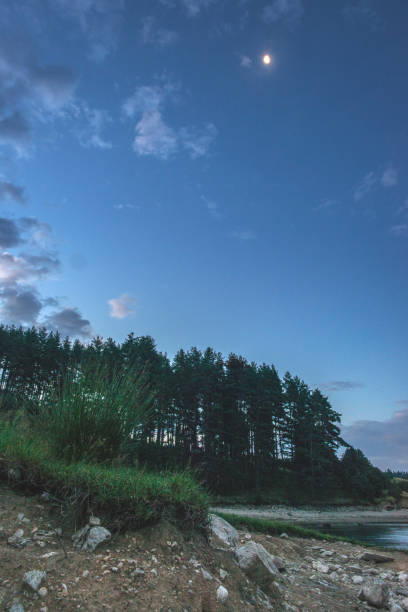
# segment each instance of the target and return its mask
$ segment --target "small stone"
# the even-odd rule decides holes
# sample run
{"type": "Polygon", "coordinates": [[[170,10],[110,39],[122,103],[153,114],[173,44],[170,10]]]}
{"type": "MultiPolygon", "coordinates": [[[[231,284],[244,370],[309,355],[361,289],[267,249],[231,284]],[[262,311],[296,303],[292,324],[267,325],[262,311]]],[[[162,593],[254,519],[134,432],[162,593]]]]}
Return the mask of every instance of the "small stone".
{"type": "Polygon", "coordinates": [[[152,569],[151,572],[153,575],[157,577],[158,575],[158,573],[156,569],[152,569]]]}
{"type": "Polygon", "coordinates": [[[219,571],[221,579],[222,580],[223,580],[228,576],[228,572],[224,570],[221,568],[219,571]]]}
{"type": "Polygon", "coordinates": [[[351,578],[353,584],[358,585],[362,584],[364,580],[362,576],[356,575],[352,576],[352,580],[351,578]]]}
{"type": "Polygon", "coordinates": [[[401,602],[401,606],[404,611],[408,611],[408,598],[404,598],[401,602]]]}
{"type": "Polygon", "coordinates": [[[383,582],[373,582],[373,583],[363,586],[358,596],[359,599],[366,602],[374,607],[379,608],[385,607],[388,599],[389,594],[389,590],[387,585],[383,582]]]}
{"type": "Polygon", "coordinates": [[[204,579],[210,581],[214,580],[213,579],[212,575],[206,570],[203,568],[201,568],[201,571],[204,579]]]}
{"type": "Polygon", "coordinates": [[[38,591],[38,595],[42,598],[46,597],[48,593],[48,592],[46,587],[41,587],[38,591]]]}
{"type": "Polygon", "coordinates": [[[110,569],[112,573],[115,573],[119,572],[119,568],[115,566],[111,567],[110,569]]]}
{"type": "Polygon", "coordinates": [[[101,519],[97,517],[93,516],[90,516],[88,523],[91,526],[100,526],[101,524],[101,519]]]}
{"type": "Polygon", "coordinates": [[[90,570],[84,570],[82,573],[82,577],[84,578],[88,577],[90,572],[88,571],[90,570]]]}
{"type": "Polygon", "coordinates": [[[289,538],[288,534],[286,533],[281,533],[280,536],[282,538],[289,538]]]}
{"type": "Polygon", "coordinates": [[[221,586],[219,586],[216,592],[216,597],[218,602],[219,601],[221,603],[226,603],[226,602],[228,599],[229,594],[227,589],[225,587],[221,586]]]}
{"type": "MultiPolygon", "coordinates": [[[[136,568],[131,574],[131,577],[135,578],[136,577],[140,577],[144,575],[145,574],[144,570],[140,568],[136,568]]],[[[155,569],[154,571],[156,571],[155,569]]]]}
{"type": "Polygon", "coordinates": [[[323,563],[323,562],[319,560],[317,561],[313,561],[312,565],[313,569],[317,570],[319,572],[327,574],[329,573],[329,566],[323,563]]]}
{"type": "Polygon", "coordinates": [[[46,577],[46,572],[38,570],[32,570],[25,573],[23,579],[23,583],[34,591],[37,592],[42,582],[46,577]]]}

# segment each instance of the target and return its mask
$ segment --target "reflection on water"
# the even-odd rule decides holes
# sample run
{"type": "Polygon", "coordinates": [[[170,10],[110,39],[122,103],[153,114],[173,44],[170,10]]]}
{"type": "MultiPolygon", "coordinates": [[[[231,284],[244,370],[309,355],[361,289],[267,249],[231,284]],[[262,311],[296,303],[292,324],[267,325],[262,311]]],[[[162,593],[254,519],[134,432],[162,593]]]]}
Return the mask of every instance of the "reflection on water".
{"type": "Polygon", "coordinates": [[[351,524],[333,525],[329,527],[325,526],[319,529],[320,531],[334,535],[339,535],[349,537],[360,541],[360,542],[373,544],[387,548],[397,548],[403,550],[408,550],[408,523],[370,523],[368,524],[351,524]]]}

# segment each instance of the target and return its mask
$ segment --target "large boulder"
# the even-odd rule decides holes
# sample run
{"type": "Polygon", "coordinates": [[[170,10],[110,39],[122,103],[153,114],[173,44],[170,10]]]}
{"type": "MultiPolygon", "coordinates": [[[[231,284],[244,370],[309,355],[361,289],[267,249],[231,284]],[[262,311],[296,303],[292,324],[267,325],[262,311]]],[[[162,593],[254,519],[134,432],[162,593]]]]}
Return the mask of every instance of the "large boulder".
{"type": "Polygon", "coordinates": [[[262,588],[270,591],[273,580],[278,574],[278,570],[274,563],[273,558],[262,545],[252,541],[236,549],[236,556],[239,566],[247,575],[247,576],[262,588]]]}
{"type": "Polygon", "coordinates": [[[211,545],[215,548],[223,550],[234,550],[238,545],[238,541],[239,539],[237,530],[225,520],[214,514],[210,514],[209,517],[210,541],[211,545]]]}
{"type": "Polygon", "coordinates": [[[389,588],[385,582],[378,581],[364,586],[361,589],[358,596],[360,600],[366,602],[370,605],[376,608],[381,608],[386,607],[388,601],[389,595],[389,588]]]}

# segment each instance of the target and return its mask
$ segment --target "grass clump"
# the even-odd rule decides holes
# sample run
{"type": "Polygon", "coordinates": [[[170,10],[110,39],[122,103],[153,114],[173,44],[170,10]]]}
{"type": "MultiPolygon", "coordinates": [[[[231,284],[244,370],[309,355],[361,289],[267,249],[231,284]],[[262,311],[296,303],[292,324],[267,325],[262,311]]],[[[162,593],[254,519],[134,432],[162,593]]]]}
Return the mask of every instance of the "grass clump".
{"type": "Polygon", "coordinates": [[[36,402],[32,422],[39,436],[46,439],[54,456],[69,462],[83,461],[92,462],[108,461],[118,457],[123,443],[131,436],[136,436],[150,415],[153,397],[145,385],[142,374],[132,367],[113,371],[102,365],[88,365],[76,370],[69,371],[54,384],[49,387],[36,402]]]}
{"type": "Polygon", "coordinates": [[[5,424],[0,429],[0,471],[5,475],[10,467],[18,467],[23,475],[22,485],[37,491],[48,491],[60,499],[65,500],[70,507],[76,522],[81,522],[90,511],[97,511],[108,518],[112,526],[121,530],[127,527],[139,527],[151,524],[165,518],[173,522],[194,528],[205,526],[209,501],[207,493],[202,489],[189,472],[173,473],[168,472],[154,473],[139,469],[124,467],[115,467],[82,461],[69,463],[52,455],[50,449],[44,441],[23,431],[21,427],[5,424]]]}
{"type": "Polygon", "coordinates": [[[270,535],[278,535],[285,533],[301,538],[312,538],[317,540],[330,541],[341,541],[351,543],[358,544],[359,542],[350,538],[323,533],[317,530],[307,528],[283,521],[276,521],[268,519],[237,515],[228,513],[216,512],[216,514],[227,521],[237,529],[246,529],[250,531],[269,534],[270,535]]]}

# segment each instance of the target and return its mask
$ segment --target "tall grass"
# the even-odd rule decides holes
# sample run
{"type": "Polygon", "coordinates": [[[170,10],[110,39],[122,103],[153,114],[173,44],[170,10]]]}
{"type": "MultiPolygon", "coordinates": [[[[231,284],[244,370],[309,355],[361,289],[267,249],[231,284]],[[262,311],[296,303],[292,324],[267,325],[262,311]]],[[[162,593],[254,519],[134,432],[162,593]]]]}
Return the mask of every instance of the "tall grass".
{"type": "Polygon", "coordinates": [[[88,366],[67,373],[56,384],[49,388],[37,404],[37,413],[32,417],[32,422],[39,436],[47,441],[54,456],[69,462],[85,461],[90,462],[98,462],[109,461],[119,457],[122,444],[132,436],[136,436],[147,419],[152,405],[153,397],[144,383],[143,375],[133,368],[111,371],[105,366],[88,366]]]}

